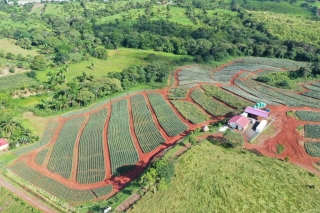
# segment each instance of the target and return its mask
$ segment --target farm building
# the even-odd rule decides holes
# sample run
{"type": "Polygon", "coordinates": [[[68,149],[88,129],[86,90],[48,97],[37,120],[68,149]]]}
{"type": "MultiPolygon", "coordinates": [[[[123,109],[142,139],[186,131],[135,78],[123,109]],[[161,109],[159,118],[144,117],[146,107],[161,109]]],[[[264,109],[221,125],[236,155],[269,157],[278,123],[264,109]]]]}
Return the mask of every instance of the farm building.
{"type": "Polygon", "coordinates": [[[239,115],[237,116],[235,116],[229,120],[228,125],[232,127],[230,128],[236,128],[242,131],[243,130],[249,125],[250,121],[247,117],[239,115]]]}
{"type": "Polygon", "coordinates": [[[258,119],[258,117],[267,118],[269,116],[269,112],[268,112],[264,110],[259,109],[251,107],[247,107],[244,112],[248,114],[248,118],[249,117],[253,118],[258,119]]]}
{"type": "Polygon", "coordinates": [[[267,120],[262,120],[256,128],[256,132],[262,132],[264,128],[265,128],[267,124],[267,120]]]}
{"type": "Polygon", "coordinates": [[[8,148],[9,144],[8,143],[6,140],[0,138],[0,150],[4,150],[4,149],[8,148]]]}

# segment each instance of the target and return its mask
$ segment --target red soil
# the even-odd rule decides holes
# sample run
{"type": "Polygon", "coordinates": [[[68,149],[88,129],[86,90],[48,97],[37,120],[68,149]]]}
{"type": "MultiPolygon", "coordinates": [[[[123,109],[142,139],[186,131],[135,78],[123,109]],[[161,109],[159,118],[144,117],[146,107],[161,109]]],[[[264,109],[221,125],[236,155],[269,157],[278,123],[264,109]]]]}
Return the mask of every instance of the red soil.
{"type": "MultiPolygon", "coordinates": [[[[140,161],[136,165],[135,169],[123,175],[115,177],[111,175],[111,168],[107,137],[106,134],[110,117],[109,113],[104,126],[103,142],[105,156],[106,176],[104,181],[92,184],[81,184],[76,181],[76,168],[72,170],[71,180],[63,178],[62,176],[50,172],[47,168],[48,161],[54,144],[65,121],[71,118],[58,117],[59,124],[51,142],[47,145],[17,159],[15,162],[24,161],[32,168],[40,172],[44,175],[57,181],[71,188],[83,190],[97,188],[110,184],[114,185],[112,193],[100,198],[105,199],[113,195],[120,190],[131,181],[138,177],[150,162],[153,157],[162,154],[162,151],[170,146],[194,129],[220,120],[225,118],[225,116],[217,117],[213,117],[192,100],[190,93],[195,89],[200,87],[201,83],[189,91],[187,98],[182,100],[192,102],[210,117],[210,121],[205,122],[201,124],[192,124],[181,115],[171,103],[167,100],[173,110],[182,121],[188,125],[189,129],[180,135],[173,137],[169,137],[161,127],[151,106],[148,100],[145,92],[140,92],[134,93],[143,95],[150,110],[155,123],[166,142],[151,152],[144,154],[135,135],[133,123],[130,100],[128,102],[128,106],[130,114],[130,130],[133,140],[138,152],[140,161]],[[38,152],[46,148],[50,148],[45,160],[43,166],[36,164],[34,160],[38,152]]],[[[268,106],[271,110],[270,116],[275,118],[274,124],[276,131],[267,139],[263,134],[257,139],[258,143],[254,144],[245,143],[244,148],[256,150],[267,156],[275,157],[275,148],[277,144],[283,144],[286,150],[278,157],[282,159],[287,155],[291,162],[320,175],[320,172],[315,169],[312,164],[320,160],[320,158],[314,158],[309,156],[304,150],[303,143],[304,138],[299,133],[296,129],[298,125],[303,125],[310,122],[300,121],[285,115],[287,111],[300,109],[298,108],[290,108],[286,106],[268,106]]],[[[90,114],[99,110],[103,107],[108,107],[108,111],[111,112],[111,104],[115,101],[112,101],[92,111],[79,115],[74,116],[89,116],[90,114]]],[[[155,90],[151,92],[160,93],[166,100],[169,88],[161,90],[155,90]]],[[[178,72],[182,69],[180,68],[174,72],[175,86],[178,86],[178,72]]],[[[242,71],[232,78],[231,85],[235,79],[242,71]]],[[[212,71],[213,72],[220,70],[222,66],[212,71]]],[[[128,96],[115,100],[128,99],[128,96]]],[[[77,153],[77,146],[74,152],[77,153]]],[[[311,109],[306,107],[302,109],[311,109]]],[[[76,154],[74,159],[77,159],[76,154]]],[[[73,167],[76,167],[76,162],[73,167]]],[[[223,65],[226,66],[231,63],[223,65]]]]}

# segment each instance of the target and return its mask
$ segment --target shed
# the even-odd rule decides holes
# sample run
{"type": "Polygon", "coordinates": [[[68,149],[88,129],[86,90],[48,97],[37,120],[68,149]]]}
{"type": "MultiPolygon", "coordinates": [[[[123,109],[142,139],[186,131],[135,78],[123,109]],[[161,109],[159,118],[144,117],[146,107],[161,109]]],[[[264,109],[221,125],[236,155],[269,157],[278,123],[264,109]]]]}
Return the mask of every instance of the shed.
{"type": "Polygon", "coordinates": [[[267,118],[269,116],[269,112],[268,112],[264,110],[259,109],[251,107],[247,107],[245,110],[245,112],[251,115],[259,116],[265,118],[267,118]]]}
{"type": "Polygon", "coordinates": [[[240,130],[243,130],[249,125],[250,121],[247,117],[239,115],[237,116],[235,116],[229,120],[228,125],[229,125],[233,128],[236,128],[240,130]]]}
{"type": "Polygon", "coordinates": [[[1,139],[0,137],[0,150],[4,150],[4,149],[8,148],[9,144],[5,139],[1,139]]]}
{"type": "Polygon", "coordinates": [[[265,128],[267,124],[267,120],[262,120],[256,128],[256,132],[262,132],[264,128],[265,128]]]}
{"type": "Polygon", "coordinates": [[[203,128],[202,126],[202,131],[205,132],[209,131],[209,128],[206,124],[203,128]]]}

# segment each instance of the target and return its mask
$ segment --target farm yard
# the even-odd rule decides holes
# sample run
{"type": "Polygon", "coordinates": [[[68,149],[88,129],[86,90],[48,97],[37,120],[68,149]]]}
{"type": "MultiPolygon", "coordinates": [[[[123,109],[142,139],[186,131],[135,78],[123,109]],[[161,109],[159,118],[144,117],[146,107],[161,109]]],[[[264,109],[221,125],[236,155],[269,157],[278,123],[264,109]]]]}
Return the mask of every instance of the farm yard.
{"type": "MultiPolygon", "coordinates": [[[[131,181],[138,177],[153,157],[172,145],[177,141],[194,130],[221,120],[229,119],[236,114],[240,113],[247,107],[259,102],[265,102],[270,112],[270,120],[274,118],[274,123],[252,143],[245,142],[244,148],[255,150],[267,156],[274,157],[276,144],[283,144],[285,148],[284,152],[277,157],[283,159],[287,156],[292,163],[298,164],[315,173],[320,173],[313,165],[316,161],[311,157],[319,154],[318,142],[313,140],[319,139],[320,125],[320,121],[318,100],[292,91],[274,87],[254,80],[262,72],[282,72],[292,69],[298,69],[301,63],[287,60],[252,58],[246,58],[232,61],[218,68],[202,67],[196,65],[179,68],[174,73],[174,86],[163,89],[138,91],[134,93],[127,93],[95,104],[79,110],[69,112],[55,118],[50,122],[39,143],[17,150],[18,159],[13,162],[9,168],[12,172],[31,184],[44,190],[53,196],[70,203],[80,203],[90,200],[105,199],[115,194],[131,181]],[[294,110],[294,117],[287,116],[286,112],[294,110]],[[304,131],[297,131],[298,126],[304,126],[304,131]]],[[[312,82],[307,89],[314,91],[320,87],[317,82],[312,82]]]]}

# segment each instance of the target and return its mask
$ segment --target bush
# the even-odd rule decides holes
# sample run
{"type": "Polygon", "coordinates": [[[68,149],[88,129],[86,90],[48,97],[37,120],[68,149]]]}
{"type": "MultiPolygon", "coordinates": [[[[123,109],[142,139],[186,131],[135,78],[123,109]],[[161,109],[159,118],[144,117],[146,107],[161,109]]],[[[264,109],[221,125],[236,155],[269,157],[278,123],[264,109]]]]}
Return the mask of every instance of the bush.
{"type": "Polygon", "coordinates": [[[14,67],[10,67],[9,72],[11,73],[15,73],[15,68],[14,67]]]}
{"type": "Polygon", "coordinates": [[[189,137],[189,142],[193,145],[191,146],[196,145],[197,141],[195,137],[192,135],[189,137]]]}
{"type": "Polygon", "coordinates": [[[243,146],[244,142],[243,136],[239,133],[229,130],[228,129],[224,135],[224,143],[228,145],[228,146],[232,148],[241,147],[243,146]]]}

